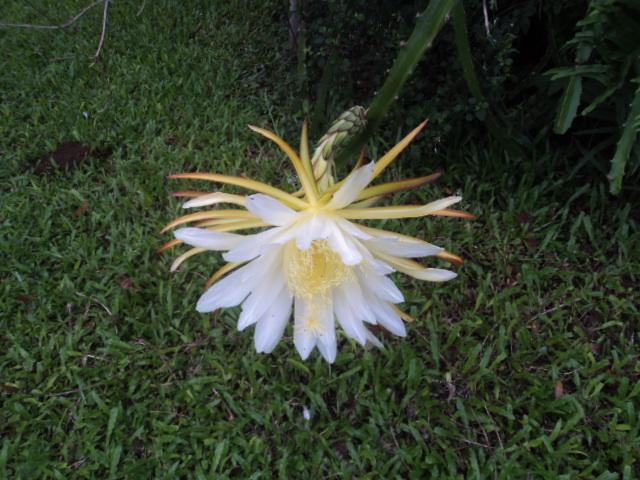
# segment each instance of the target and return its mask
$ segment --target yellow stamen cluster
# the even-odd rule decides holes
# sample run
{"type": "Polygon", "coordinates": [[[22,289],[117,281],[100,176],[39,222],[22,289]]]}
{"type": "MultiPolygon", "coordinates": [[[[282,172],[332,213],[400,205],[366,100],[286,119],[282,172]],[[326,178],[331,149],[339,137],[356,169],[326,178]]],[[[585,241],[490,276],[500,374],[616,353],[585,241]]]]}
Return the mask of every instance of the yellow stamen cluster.
{"type": "Polygon", "coordinates": [[[285,250],[284,265],[287,276],[287,282],[290,290],[298,297],[307,298],[327,295],[332,288],[338,286],[346,280],[353,274],[350,267],[344,264],[340,256],[333,251],[325,240],[317,240],[312,242],[311,248],[301,251],[294,242],[290,242],[285,250]]]}

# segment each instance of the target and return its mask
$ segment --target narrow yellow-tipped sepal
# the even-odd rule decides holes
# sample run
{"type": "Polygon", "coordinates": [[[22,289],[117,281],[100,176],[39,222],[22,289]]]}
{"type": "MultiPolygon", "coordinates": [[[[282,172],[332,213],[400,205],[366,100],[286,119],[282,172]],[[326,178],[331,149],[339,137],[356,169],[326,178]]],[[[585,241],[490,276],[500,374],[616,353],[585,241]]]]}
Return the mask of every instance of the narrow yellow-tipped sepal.
{"type": "Polygon", "coordinates": [[[380,196],[371,197],[364,200],[358,201],[346,207],[348,209],[362,209],[369,208],[374,206],[383,199],[384,199],[384,195],[378,195],[380,196]]]}
{"type": "Polygon", "coordinates": [[[204,252],[208,250],[206,248],[193,248],[184,253],[175,259],[170,268],[170,272],[175,272],[180,266],[184,261],[193,256],[204,252]]]}
{"type": "Polygon", "coordinates": [[[431,215],[436,216],[453,217],[457,218],[470,219],[475,219],[477,215],[467,212],[458,210],[448,209],[442,209],[444,210],[439,210],[431,213],[431,215]]]}
{"type": "Polygon", "coordinates": [[[159,254],[165,251],[183,243],[181,240],[176,239],[172,239],[164,244],[156,250],[156,254],[159,254]]]}
{"type": "Polygon", "coordinates": [[[346,209],[336,212],[341,216],[345,218],[355,220],[378,219],[389,219],[412,218],[416,218],[425,216],[429,214],[421,205],[407,205],[405,206],[392,206],[365,208],[354,208],[346,209]]]}
{"type": "Polygon", "coordinates": [[[257,218],[251,213],[245,210],[214,210],[210,211],[199,212],[182,216],[175,219],[163,228],[160,233],[164,233],[174,227],[182,224],[201,220],[222,218],[232,218],[240,220],[248,219],[257,220],[257,218]]]}
{"type": "Polygon", "coordinates": [[[394,310],[403,321],[407,322],[411,322],[415,321],[415,319],[400,309],[395,305],[391,304],[391,305],[394,310]]]}
{"type": "Polygon", "coordinates": [[[456,196],[450,196],[429,203],[425,205],[408,205],[347,209],[341,210],[336,213],[347,219],[384,219],[415,218],[434,214],[432,212],[442,211],[443,207],[447,207],[462,200],[462,197],[456,196]]]}
{"type": "Polygon", "coordinates": [[[302,127],[300,143],[300,156],[301,160],[306,172],[307,177],[310,179],[316,195],[318,194],[317,185],[313,172],[313,167],[311,161],[308,137],[308,124],[307,120],[305,120],[302,127]]]}
{"type": "Polygon", "coordinates": [[[464,264],[464,260],[460,257],[450,252],[446,251],[443,251],[435,255],[439,258],[459,266],[464,264]]]}
{"type": "Polygon", "coordinates": [[[231,176],[213,173],[199,173],[184,173],[169,175],[167,179],[186,179],[201,180],[238,186],[250,190],[265,194],[277,199],[289,206],[298,210],[308,208],[308,203],[284,191],[261,182],[241,177],[231,176]]]}
{"type": "Polygon", "coordinates": [[[388,152],[376,162],[376,164],[374,168],[373,179],[380,175],[380,173],[389,166],[392,162],[410,143],[427,124],[429,120],[425,120],[406,136],[388,152]]]}
{"type": "Polygon", "coordinates": [[[442,175],[442,172],[436,172],[436,173],[426,176],[392,182],[381,184],[366,188],[358,195],[357,200],[365,200],[365,199],[381,195],[386,195],[402,191],[414,189],[436,180],[442,175]]]}
{"type": "Polygon", "coordinates": [[[217,191],[219,192],[209,193],[204,195],[200,195],[183,204],[183,208],[198,208],[222,204],[232,204],[245,207],[246,203],[246,196],[226,193],[217,191]]]}
{"type": "Polygon", "coordinates": [[[213,219],[209,219],[201,220],[195,223],[193,227],[200,227],[198,228],[207,227],[211,227],[210,230],[215,230],[214,226],[215,227],[229,225],[239,223],[247,220],[240,220],[236,218],[217,218],[213,219]]]}
{"type": "Polygon", "coordinates": [[[170,194],[172,197],[181,198],[195,198],[203,196],[209,194],[209,192],[190,190],[186,190],[184,191],[179,191],[173,192],[170,194]]]}
{"type": "Polygon", "coordinates": [[[226,274],[246,262],[231,262],[226,264],[213,274],[207,281],[205,285],[204,289],[207,290],[217,281],[226,274]]]}
{"type": "Polygon", "coordinates": [[[257,220],[248,220],[244,221],[222,222],[208,221],[204,221],[195,225],[201,227],[207,227],[210,231],[225,232],[229,232],[248,229],[264,227],[268,226],[267,224],[261,221],[257,220]]]}
{"type": "Polygon", "coordinates": [[[307,196],[312,204],[317,203],[317,195],[315,189],[315,182],[312,175],[308,175],[305,167],[300,158],[290,145],[276,134],[268,130],[251,125],[249,125],[249,128],[259,134],[271,140],[278,145],[291,161],[303,187],[307,196]]]}

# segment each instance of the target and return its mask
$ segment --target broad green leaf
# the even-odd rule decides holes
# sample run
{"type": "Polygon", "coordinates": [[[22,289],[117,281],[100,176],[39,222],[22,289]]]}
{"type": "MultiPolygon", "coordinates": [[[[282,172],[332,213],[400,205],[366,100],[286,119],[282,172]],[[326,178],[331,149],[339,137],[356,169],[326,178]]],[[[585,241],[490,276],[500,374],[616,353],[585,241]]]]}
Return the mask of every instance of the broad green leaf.
{"type": "Polygon", "coordinates": [[[570,79],[561,99],[559,108],[554,126],[554,132],[558,134],[564,134],[570,127],[574,120],[580,103],[580,99],[582,91],[582,77],[576,76],[570,79]]]}
{"type": "Polygon", "coordinates": [[[418,19],[414,30],[405,47],[399,54],[388,76],[379,93],[373,101],[369,109],[367,130],[376,127],[389,108],[413,70],[433,41],[448,18],[449,13],[454,5],[454,0],[432,0],[425,11],[418,19]]]}
{"type": "Polygon", "coordinates": [[[607,65],[596,65],[585,65],[570,67],[563,67],[551,70],[547,72],[547,75],[553,74],[551,78],[552,81],[564,78],[578,76],[585,76],[597,79],[602,78],[603,75],[607,74],[611,74],[611,67],[607,65]]]}
{"type": "Polygon", "coordinates": [[[610,182],[610,192],[615,195],[620,192],[626,164],[628,160],[638,132],[640,129],[640,87],[636,92],[632,106],[626,121],[622,135],[617,145],[615,154],[611,163],[611,169],[608,175],[610,182]]]}
{"type": "Polygon", "coordinates": [[[458,57],[462,68],[463,74],[472,95],[478,99],[484,98],[478,80],[473,62],[466,24],[466,17],[464,7],[462,2],[458,2],[452,12],[452,17],[454,29],[454,35],[458,57]]]}

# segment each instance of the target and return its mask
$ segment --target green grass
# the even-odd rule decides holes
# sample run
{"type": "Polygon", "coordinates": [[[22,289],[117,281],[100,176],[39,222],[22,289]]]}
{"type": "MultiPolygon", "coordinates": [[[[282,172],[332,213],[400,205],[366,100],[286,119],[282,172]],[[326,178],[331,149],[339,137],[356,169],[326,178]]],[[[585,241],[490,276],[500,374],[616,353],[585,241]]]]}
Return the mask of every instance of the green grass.
{"type": "MultiPolygon", "coordinates": [[[[638,479],[640,451],[639,278],[638,198],[611,200],[603,183],[583,183],[551,169],[552,155],[544,152],[529,162],[510,160],[499,152],[466,146],[456,160],[436,158],[417,146],[404,155],[388,175],[424,174],[446,164],[447,173],[439,184],[403,197],[417,202],[461,191],[465,208],[479,214],[474,223],[447,219],[395,222],[394,227],[442,245],[468,259],[457,280],[440,286],[397,278],[407,296],[406,308],[416,317],[407,339],[385,338],[386,349],[366,351],[343,338],[336,363],[330,367],[316,355],[302,363],[293,347],[290,332],[271,356],[254,353],[251,332],[236,332],[237,309],[204,316],[193,309],[205,278],[220,264],[217,255],[197,257],[173,276],[167,271],[173,255],[156,256],[153,251],[168,238],[157,231],[180,210],[167,192],[190,185],[166,183],[167,173],[194,169],[241,173],[287,186],[294,173],[274,147],[247,131],[246,123],[273,127],[294,142],[301,118],[281,2],[200,2],[185,7],[170,1],[148,2],[138,17],[139,3],[113,2],[107,39],[100,63],[89,66],[99,35],[100,11],[91,12],[72,29],[60,32],[0,30],[2,103],[0,121],[0,253],[0,478],[505,478],[638,479]],[[34,173],[33,160],[65,140],[77,140],[113,154],[87,158],[74,170],[34,173]]],[[[37,21],[31,5],[1,6],[3,21],[37,21]]],[[[57,19],[65,19],[84,4],[67,0],[64,11],[50,0],[41,8],[57,19]]]]}

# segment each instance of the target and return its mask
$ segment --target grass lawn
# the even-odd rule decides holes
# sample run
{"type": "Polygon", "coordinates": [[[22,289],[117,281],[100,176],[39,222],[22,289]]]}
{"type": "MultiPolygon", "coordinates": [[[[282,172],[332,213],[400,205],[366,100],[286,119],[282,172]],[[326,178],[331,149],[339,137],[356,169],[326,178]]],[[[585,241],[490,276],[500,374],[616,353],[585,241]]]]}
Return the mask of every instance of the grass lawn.
{"type": "MultiPolygon", "coordinates": [[[[446,175],[436,184],[398,200],[426,201],[456,192],[464,195],[463,208],[479,215],[472,223],[446,218],[397,222],[395,229],[430,240],[466,258],[457,279],[441,286],[396,277],[407,299],[404,307],[415,317],[406,340],[384,336],[385,350],[366,350],[343,338],[335,365],[327,365],[316,353],[305,363],[295,353],[290,331],[271,356],[254,353],[252,331],[236,331],[237,308],[203,316],[194,310],[205,279],[222,263],[218,254],[198,256],[170,275],[173,252],[159,257],[153,252],[171,236],[157,233],[181,208],[167,193],[195,184],[166,182],[165,175],[186,169],[243,174],[292,189],[293,171],[275,147],[246,129],[248,122],[274,129],[295,144],[302,117],[295,87],[295,60],[287,46],[284,2],[158,2],[112,2],[109,29],[99,63],[90,65],[100,35],[101,8],[94,9],[69,29],[60,31],[1,30],[0,112],[0,478],[22,479],[119,478],[563,478],[631,479],[640,476],[639,252],[638,194],[610,198],[602,181],[581,179],[551,165],[554,153],[542,151],[529,161],[511,160],[498,150],[465,145],[456,159],[448,160],[415,145],[396,162],[387,177],[426,174],[445,167],[446,175]],[[64,146],[55,166],[45,154],[64,146]]],[[[84,1],[5,2],[0,8],[1,21],[61,22],[83,7],[84,1]]]]}

